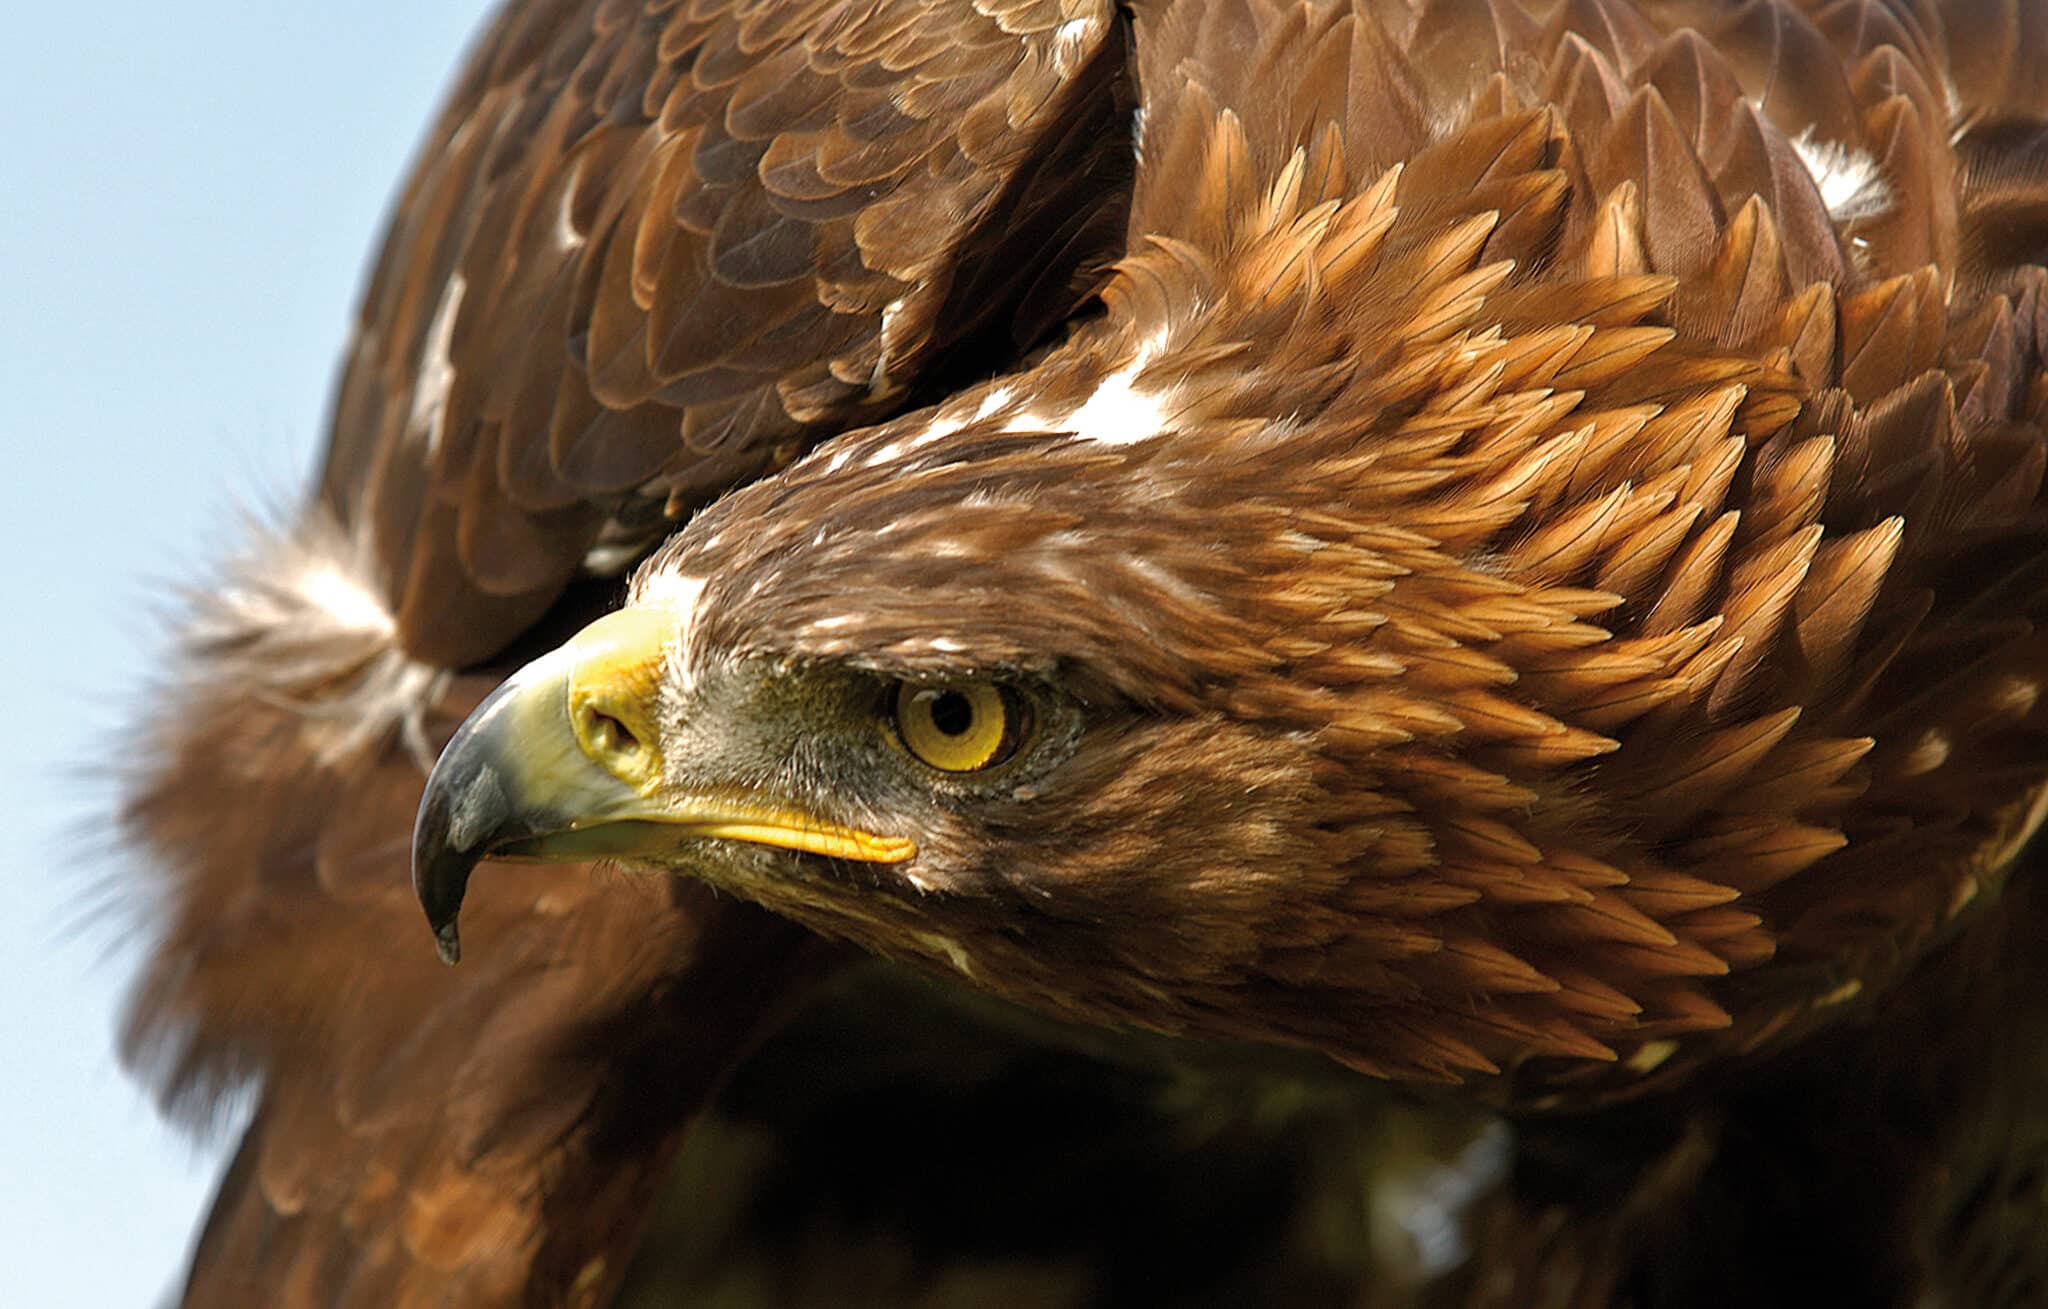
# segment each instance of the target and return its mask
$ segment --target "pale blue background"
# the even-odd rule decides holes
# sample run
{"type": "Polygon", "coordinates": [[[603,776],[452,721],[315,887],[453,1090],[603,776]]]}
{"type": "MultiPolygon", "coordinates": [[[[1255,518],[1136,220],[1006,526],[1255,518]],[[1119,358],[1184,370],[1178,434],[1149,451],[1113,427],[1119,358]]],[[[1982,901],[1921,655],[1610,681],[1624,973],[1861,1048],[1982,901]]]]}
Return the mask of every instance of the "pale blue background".
{"type": "Polygon", "coordinates": [[[328,7],[193,0],[164,4],[119,0],[109,5],[10,4],[0,35],[0,439],[0,708],[0,835],[6,854],[0,940],[0,1255],[10,1305],[119,1307],[157,1304],[172,1284],[212,1185],[221,1143],[197,1149],[163,1126],[113,1061],[111,1027],[137,948],[123,939],[120,864],[109,848],[107,772],[137,747],[127,732],[162,638],[150,611],[231,541],[234,506],[292,496],[307,476],[358,279],[399,174],[484,7],[480,0],[366,0],[328,7]]]}

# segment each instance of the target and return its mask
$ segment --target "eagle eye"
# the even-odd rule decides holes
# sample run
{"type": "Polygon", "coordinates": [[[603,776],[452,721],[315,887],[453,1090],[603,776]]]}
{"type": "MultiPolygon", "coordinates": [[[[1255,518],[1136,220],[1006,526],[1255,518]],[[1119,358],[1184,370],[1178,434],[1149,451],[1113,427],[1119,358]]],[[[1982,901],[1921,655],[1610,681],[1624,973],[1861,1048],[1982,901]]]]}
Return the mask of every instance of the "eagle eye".
{"type": "Polygon", "coordinates": [[[959,681],[940,683],[899,682],[893,696],[894,732],[906,750],[925,764],[945,772],[964,773],[995,767],[1013,756],[1026,735],[1027,719],[1022,701],[1013,692],[987,681],[959,681]]]}

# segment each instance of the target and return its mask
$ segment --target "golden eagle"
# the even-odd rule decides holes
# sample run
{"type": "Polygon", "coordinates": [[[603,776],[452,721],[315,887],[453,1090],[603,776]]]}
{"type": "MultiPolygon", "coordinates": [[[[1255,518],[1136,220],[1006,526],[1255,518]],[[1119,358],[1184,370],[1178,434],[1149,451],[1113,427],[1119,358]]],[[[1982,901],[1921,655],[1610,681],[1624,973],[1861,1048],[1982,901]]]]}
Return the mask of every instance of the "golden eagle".
{"type": "Polygon", "coordinates": [[[469,59],[404,191],[364,297],[317,486],[295,519],[232,562],[193,614],[127,819],[166,877],[168,909],[129,1039],[175,1104],[258,1079],[256,1110],[196,1254],[189,1304],[607,1303],[688,1125],[768,1030],[856,947],[1073,1024],[1272,1048],[1516,1116],[1523,1142],[1459,1278],[1343,1291],[1345,1303],[1685,1304],[1797,1290],[1798,1252],[1831,1251],[1835,1294],[2019,1304],[2045,1293],[2039,1000],[2031,881],[2007,877],[2048,808],[2048,512],[2048,13],[2028,0],[766,0],[537,0],[504,9],[469,59]]]}

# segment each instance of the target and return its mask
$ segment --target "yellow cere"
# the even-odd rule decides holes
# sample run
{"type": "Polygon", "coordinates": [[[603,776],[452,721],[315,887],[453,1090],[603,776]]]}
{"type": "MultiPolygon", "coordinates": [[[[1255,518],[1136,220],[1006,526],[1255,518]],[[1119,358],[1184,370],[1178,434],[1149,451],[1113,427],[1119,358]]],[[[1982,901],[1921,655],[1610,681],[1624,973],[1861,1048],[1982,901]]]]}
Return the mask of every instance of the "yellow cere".
{"type": "Polygon", "coordinates": [[[662,770],[653,711],[663,670],[665,644],[676,632],[679,619],[662,605],[621,609],[587,626],[565,647],[574,660],[567,692],[571,727],[584,754],[643,793],[658,784],[662,770]]]}

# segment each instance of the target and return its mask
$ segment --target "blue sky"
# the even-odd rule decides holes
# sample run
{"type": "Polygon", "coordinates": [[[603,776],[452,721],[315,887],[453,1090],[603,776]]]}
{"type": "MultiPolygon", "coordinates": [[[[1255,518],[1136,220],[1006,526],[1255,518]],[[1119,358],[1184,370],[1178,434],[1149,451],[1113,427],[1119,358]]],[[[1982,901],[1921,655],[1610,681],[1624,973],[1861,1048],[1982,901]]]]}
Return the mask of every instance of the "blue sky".
{"type": "Polygon", "coordinates": [[[119,0],[89,12],[58,5],[17,6],[8,19],[8,72],[0,82],[0,138],[9,142],[0,208],[0,584],[9,626],[0,653],[8,731],[0,748],[0,822],[12,854],[0,938],[0,1258],[17,1304],[114,1308],[158,1304],[175,1280],[224,1144],[198,1148],[161,1124],[112,1054],[114,1013],[139,951],[121,929],[143,906],[119,887],[120,861],[109,849],[110,771],[137,747],[128,732],[162,641],[151,612],[231,541],[235,506],[288,499],[307,478],[355,292],[389,195],[484,6],[476,0],[367,0],[344,7],[191,1],[172,6],[119,0]]]}

